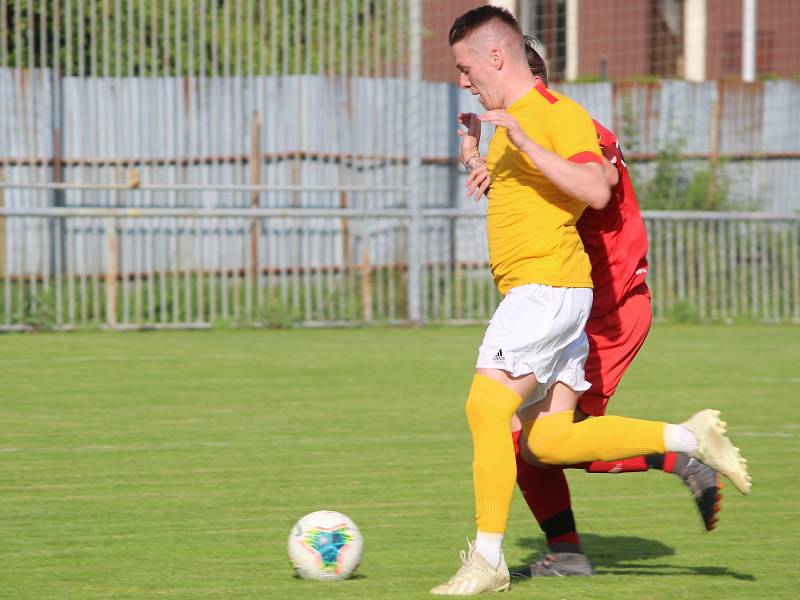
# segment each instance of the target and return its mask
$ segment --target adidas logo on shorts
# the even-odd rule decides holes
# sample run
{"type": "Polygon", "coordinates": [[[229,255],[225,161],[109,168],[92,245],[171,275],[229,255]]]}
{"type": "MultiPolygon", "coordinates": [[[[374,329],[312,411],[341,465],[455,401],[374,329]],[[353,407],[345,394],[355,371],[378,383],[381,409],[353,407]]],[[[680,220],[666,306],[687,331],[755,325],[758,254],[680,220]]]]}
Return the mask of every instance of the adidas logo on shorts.
{"type": "Polygon", "coordinates": [[[505,360],[502,352],[502,349],[499,349],[497,353],[494,355],[493,360],[496,361],[503,361],[505,360]]]}

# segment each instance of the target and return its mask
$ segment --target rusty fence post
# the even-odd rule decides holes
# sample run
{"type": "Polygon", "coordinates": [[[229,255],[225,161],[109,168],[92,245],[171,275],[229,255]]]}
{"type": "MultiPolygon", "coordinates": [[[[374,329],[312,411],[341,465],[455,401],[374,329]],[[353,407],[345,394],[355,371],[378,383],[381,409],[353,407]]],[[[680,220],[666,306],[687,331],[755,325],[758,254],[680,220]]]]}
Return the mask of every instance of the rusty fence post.
{"type": "Polygon", "coordinates": [[[116,327],[117,323],[117,304],[118,270],[119,256],[118,247],[119,243],[116,219],[112,217],[106,220],[106,272],[105,277],[106,325],[110,328],[116,327]]]}

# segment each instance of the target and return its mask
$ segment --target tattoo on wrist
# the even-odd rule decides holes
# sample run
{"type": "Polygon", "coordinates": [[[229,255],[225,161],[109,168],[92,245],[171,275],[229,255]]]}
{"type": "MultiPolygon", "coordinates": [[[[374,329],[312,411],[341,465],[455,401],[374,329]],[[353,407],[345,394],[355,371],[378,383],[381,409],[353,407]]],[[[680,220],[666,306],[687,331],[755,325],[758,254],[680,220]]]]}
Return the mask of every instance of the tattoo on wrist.
{"type": "Polygon", "coordinates": [[[471,173],[475,169],[485,164],[485,159],[477,152],[466,160],[463,163],[468,173],[471,173]]]}

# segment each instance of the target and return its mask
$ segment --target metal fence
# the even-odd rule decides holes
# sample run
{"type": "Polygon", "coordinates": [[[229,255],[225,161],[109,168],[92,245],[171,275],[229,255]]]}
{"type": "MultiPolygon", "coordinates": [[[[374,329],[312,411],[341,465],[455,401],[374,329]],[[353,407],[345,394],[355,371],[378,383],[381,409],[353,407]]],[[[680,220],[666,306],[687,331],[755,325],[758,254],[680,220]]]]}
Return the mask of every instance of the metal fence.
{"type": "MultiPolygon", "coordinates": [[[[423,60],[449,60],[447,56],[423,57],[424,15],[456,16],[446,3],[409,0],[0,0],[0,326],[6,329],[93,326],[120,327],[207,327],[222,322],[271,325],[328,323],[484,321],[499,300],[487,274],[484,221],[464,194],[464,174],[457,161],[454,113],[479,108],[472,96],[446,82],[422,82],[423,60]]],[[[777,215],[648,214],[656,316],[714,319],[798,320],[798,217],[790,212],[799,208],[800,86],[795,80],[757,83],[658,81],[638,84],[603,82],[560,87],[635,146],[627,156],[645,178],[660,168],[664,145],[682,140],[669,157],[683,176],[700,162],[729,177],[733,204],[776,211],[777,215]]],[[[713,179],[699,189],[721,187],[713,179]]]]}
{"type": "MultiPolygon", "coordinates": [[[[0,143],[0,207],[19,209],[99,206],[206,207],[405,207],[412,219],[419,220],[424,106],[421,79],[422,0],[51,0],[0,0],[0,143]],[[379,195],[365,196],[367,188],[379,195]]],[[[31,277],[31,265],[47,264],[52,238],[88,240],[87,227],[98,228],[97,222],[62,219],[57,226],[32,220],[18,227],[11,220],[3,230],[4,272],[13,277],[31,277]],[[20,260],[12,251],[19,246],[32,251],[20,260]]],[[[90,253],[75,258],[64,252],[63,274],[99,270],[90,253]]],[[[409,295],[411,318],[421,320],[420,293],[409,295]]],[[[411,255],[419,247],[417,226],[409,228],[411,255]]],[[[419,292],[421,274],[411,266],[410,285],[419,292]]]]}
{"type": "MultiPolygon", "coordinates": [[[[0,68],[0,182],[104,183],[107,190],[127,180],[128,172],[135,169],[142,184],[177,186],[164,192],[143,194],[119,188],[114,195],[69,188],[54,192],[8,188],[4,200],[6,206],[250,206],[252,196],[225,194],[224,183],[309,186],[366,185],[399,188],[406,184],[410,156],[418,151],[418,191],[428,204],[452,207],[466,205],[462,189],[452,184],[460,178],[454,122],[456,112],[481,110],[470,94],[451,84],[410,80],[403,77],[343,77],[314,74],[224,77],[59,77],[50,69],[20,71],[0,68]]],[[[660,81],[644,83],[589,83],[555,84],[558,90],[579,101],[596,119],[618,133],[638,183],[648,182],[666,159],[674,166],[675,192],[698,171],[713,172],[730,209],[784,212],[800,209],[800,81],[769,81],[761,83],[660,81]]],[[[255,201],[263,206],[338,207],[343,199],[336,189],[325,195],[301,189],[256,195],[255,201]]],[[[400,206],[406,201],[401,194],[376,193],[351,199],[371,207],[400,206]]],[[[651,201],[646,186],[639,186],[642,201],[651,201]]]]}
{"type": "MultiPolygon", "coordinates": [[[[411,252],[413,220],[406,209],[2,209],[0,230],[18,230],[15,245],[0,244],[6,254],[0,265],[15,265],[15,273],[4,272],[0,281],[0,330],[89,327],[130,328],[204,328],[216,325],[277,326],[423,322],[462,323],[487,321],[499,300],[488,270],[483,213],[450,209],[424,209],[417,253],[411,252]],[[414,319],[409,311],[413,287],[409,279],[414,255],[420,257],[422,319],[414,319]],[[31,239],[40,240],[38,247],[28,245],[31,239]],[[37,236],[21,234],[37,230],[37,236]]],[[[774,322],[800,322],[800,216],[738,213],[657,213],[644,214],[650,238],[650,283],[655,317],[722,321],[746,319],[774,322]]]]}

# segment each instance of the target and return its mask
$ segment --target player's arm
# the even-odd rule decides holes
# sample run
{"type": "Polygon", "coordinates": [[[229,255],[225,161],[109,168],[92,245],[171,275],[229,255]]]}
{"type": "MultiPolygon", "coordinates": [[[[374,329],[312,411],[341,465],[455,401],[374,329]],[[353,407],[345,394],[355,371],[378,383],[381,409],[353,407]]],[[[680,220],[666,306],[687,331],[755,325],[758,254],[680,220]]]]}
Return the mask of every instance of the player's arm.
{"type": "Polygon", "coordinates": [[[602,163],[603,170],[606,181],[611,189],[618,184],[619,180],[619,172],[614,166],[608,159],[609,158],[604,157],[602,163]]]}
{"type": "Polygon", "coordinates": [[[475,113],[458,113],[457,120],[467,129],[458,129],[457,133],[461,139],[460,149],[462,162],[469,175],[465,184],[468,190],[466,195],[469,197],[475,194],[475,201],[480,200],[481,195],[487,194],[490,184],[490,180],[485,158],[479,154],[479,145],[481,130],[481,122],[475,113]]]}
{"type": "Polygon", "coordinates": [[[613,144],[603,145],[601,142],[600,149],[603,155],[603,160],[602,164],[607,183],[612,189],[618,184],[620,176],[619,171],[616,164],[619,159],[617,155],[617,144],[613,144]]]}
{"type": "Polygon", "coordinates": [[[550,181],[564,193],[596,209],[604,209],[610,198],[610,190],[603,166],[598,162],[575,162],[561,157],[537,144],[526,135],[517,121],[503,109],[487,111],[479,119],[507,129],[510,141],[516,145],[550,181]]]}
{"type": "Polygon", "coordinates": [[[488,190],[491,184],[490,176],[484,158],[479,156],[482,162],[474,168],[469,170],[469,175],[465,184],[467,188],[467,198],[475,194],[475,201],[479,201],[482,195],[488,196],[488,190]]]}
{"type": "Polygon", "coordinates": [[[475,113],[458,113],[457,118],[458,122],[466,128],[464,129],[458,129],[457,133],[460,138],[460,146],[461,160],[468,172],[472,172],[473,169],[485,163],[485,160],[479,155],[479,146],[481,131],[481,123],[478,117],[475,113]]]}

